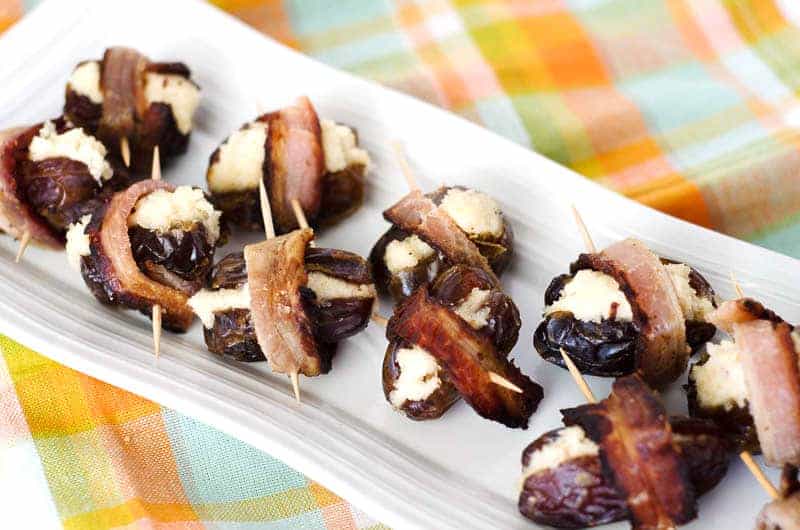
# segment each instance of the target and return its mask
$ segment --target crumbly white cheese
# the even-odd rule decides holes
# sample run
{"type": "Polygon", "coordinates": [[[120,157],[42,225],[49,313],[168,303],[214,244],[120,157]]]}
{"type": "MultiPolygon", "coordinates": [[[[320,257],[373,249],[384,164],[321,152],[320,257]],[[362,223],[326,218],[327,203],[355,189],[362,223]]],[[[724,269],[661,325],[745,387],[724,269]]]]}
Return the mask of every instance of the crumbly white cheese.
{"type": "Polygon", "coordinates": [[[85,230],[92,218],[92,214],[86,214],[77,222],[70,225],[66,233],[66,253],[69,264],[75,269],[80,271],[81,265],[81,257],[90,255],[90,240],[88,235],[85,230]]]}
{"type": "Polygon", "coordinates": [[[317,300],[322,302],[335,299],[369,298],[373,298],[377,295],[373,284],[357,284],[339,279],[321,272],[313,271],[308,274],[308,278],[306,286],[316,294],[317,300]]]}
{"type": "Polygon", "coordinates": [[[196,85],[181,75],[173,74],[147,73],[145,80],[145,98],[149,103],[160,102],[170,105],[178,129],[184,136],[192,130],[193,117],[200,103],[200,90],[196,85]]]}
{"type": "Polygon", "coordinates": [[[707,352],[709,357],[705,364],[693,366],[690,372],[690,378],[694,381],[697,392],[698,403],[704,407],[717,407],[722,406],[726,411],[736,405],[742,408],[747,404],[747,392],[743,370],[739,358],[739,349],[734,342],[726,340],[718,344],[707,343],[707,352]]]}
{"type": "Polygon", "coordinates": [[[487,320],[491,309],[485,305],[491,293],[489,290],[483,290],[476,287],[470,291],[469,295],[460,302],[455,308],[455,312],[463,319],[474,329],[480,329],[487,325],[487,320]]]}
{"type": "Polygon", "coordinates": [[[413,235],[401,240],[393,240],[387,245],[384,257],[384,261],[389,272],[393,274],[405,270],[415,267],[419,262],[427,259],[434,254],[434,249],[422,240],[417,235],[413,235]]]}
{"type": "Polygon", "coordinates": [[[554,469],[563,463],[569,460],[582,457],[595,457],[599,455],[599,448],[597,444],[587,437],[585,431],[579,426],[570,426],[560,430],[557,437],[531,454],[528,464],[523,470],[523,483],[528,477],[545,470],[554,469]]]}
{"type": "Polygon", "coordinates": [[[612,305],[616,303],[616,321],[631,321],[633,317],[630,304],[616,281],[610,276],[600,272],[589,270],[579,270],[569,282],[564,285],[561,295],[557,301],[550,306],[546,307],[544,313],[548,315],[558,311],[567,311],[572,313],[578,320],[599,322],[603,319],[609,319],[612,312],[612,305]]]}
{"type": "Polygon", "coordinates": [[[470,189],[466,190],[455,188],[449,190],[441,202],[440,206],[464,232],[470,235],[490,235],[498,238],[502,235],[504,226],[503,219],[498,203],[485,193],[470,189]]]}
{"type": "Polygon", "coordinates": [[[697,292],[691,287],[689,278],[691,270],[687,265],[680,263],[675,264],[668,264],[665,268],[669,273],[685,319],[690,320],[705,321],[707,314],[711,313],[714,309],[712,302],[708,298],[698,296],[697,292]]]}
{"type": "Polygon", "coordinates": [[[237,289],[224,289],[214,290],[204,289],[198,292],[188,300],[188,304],[199,318],[202,322],[205,328],[212,328],[214,323],[214,313],[239,308],[250,308],[250,293],[248,285],[246,283],[237,289]]]}
{"type": "Polygon", "coordinates": [[[164,190],[157,190],[139,199],[128,221],[129,226],[138,226],[161,233],[165,233],[172,229],[186,227],[198,222],[205,226],[208,242],[214,245],[219,237],[220,229],[219,219],[221,214],[205,197],[202,190],[188,186],[179,186],[172,192],[164,190]]]}
{"type": "Polygon", "coordinates": [[[426,399],[438,389],[441,383],[438,373],[439,367],[435,358],[422,348],[416,346],[400,349],[394,354],[400,369],[400,376],[394,381],[394,387],[389,396],[390,403],[396,408],[401,408],[406,401],[416,401],[426,399]]]}
{"type": "Polygon", "coordinates": [[[113,176],[113,170],[105,158],[107,152],[105,146],[95,138],[87,134],[80,128],[71,129],[59,135],[52,121],[46,121],[37,134],[32,140],[29,147],[29,160],[34,161],[40,161],[50,158],[63,157],[84,163],[92,176],[100,185],[113,176]]]}
{"type": "Polygon", "coordinates": [[[369,166],[370,158],[366,151],[358,147],[355,133],[349,127],[338,124],[331,120],[320,120],[322,139],[322,144],[327,172],[335,172],[343,170],[352,165],[358,165],[369,166]]]}
{"type": "Polygon", "coordinates": [[[263,177],[263,169],[266,153],[266,145],[268,125],[262,122],[253,122],[235,132],[220,146],[218,160],[209,168],[208,175],[209,191],[218,193],[249,190],[258,188],[259,182],[263,177]]]}
{"type": "Polygon", "coordinates": [[[101,104],[103,101],[103,96],[100,85],[100,64],[96,61],[87,61],[77,66],[73,71],[68,81],[68,84],[72,90],[80,95],[87,96],[94,104],[101,104]]]}

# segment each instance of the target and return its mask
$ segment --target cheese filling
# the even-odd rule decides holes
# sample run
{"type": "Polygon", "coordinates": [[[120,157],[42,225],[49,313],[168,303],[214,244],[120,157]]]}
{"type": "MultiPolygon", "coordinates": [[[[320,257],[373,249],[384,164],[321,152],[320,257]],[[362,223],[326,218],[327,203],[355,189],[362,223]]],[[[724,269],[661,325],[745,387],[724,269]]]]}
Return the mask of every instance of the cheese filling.
{"type": "Polygon", "coordinates": [[[70,225],[66,233],[66,253],[69,264],[76,270],[80,271],[81,267],[81,257],[90,255],[90,238],[85,232],[86,228],[91,221],[92,215],[87,213],[77,222],[70,225]]]}
{"type": "Polygon", "coordinates": [[[100,64],[96,61],[87,61],[77,66],[73,71],[68,81],[68,85],[73,91],[90,99],[91,103],[100,104],[103,102],[103,95],[100,86],[100,64]]]}
{"type": "Polygon", "coordinates": [[[389,396],[390,403],[396,408],[400,408],[408,401],[417,401],[426,399],[440,387],[441,383],[439,376],[439,366],[435,358],[422,348],[415,346],[411,348],[403,348],[395,351],[395,357],[400,369],[400,376],[394,381],[394,387],[389,396]]]}
{"type": "Polygon", "coordinates": [[[542,471],[554,469],[566,461],[582,457],[599,457],[599,448],[597,444],[587,437],[585,431],[579,426],[570,426],[560,430],[556,438],[550,441],[531,454],[528,463],[523,470],[522,484],[531,476],[542,471]]]}
{"type": "Polygon", "coordinates": [[[376,292],[373,284],[358,284],[350,282],[316,271],[313,271],[308,274],[308,278],[306,286],[315,293],[318,301],[323,302],[336,299],[371,298],[376,297],[376,292]]]}
{"type": "Polygon", "coordinates": [[[723,407],[726,411],[736,406],[743,408],[747,405],[747,392],[743,370],[739,361],[739,350],[734,342],[726,340],[717,344],[707,343],[708,360],[702,365],[696,365],[691,368],[690,377],[696,386],[698,404],[703,407],[710,408],[723,407]]]}
{"type": "Polygon", "coordinates": [[[128,221],[129,226],[139,226],[160,233],[165,233],[173,229],[187,229],[195,223],[201,223],[205,226],[208,242],[213,245],[219,237],[220,229],[219,221],[221,212],[214,209],[213,205],[206,199],[202,190],[188,186],[179,186],[172,192],[164,190],[157,190],[139,199],[128,221]]]}
{"type": "Polygon", "coordinates": [[[219,193],[250,190],[258,188],[259,182],[263,177],[263,170],[266,154],[266,147],[268,124],[261,122],[252,122],[234,133],[220,146],[217,161],[209,167],[208,174],[209,191],[219,193]]]}
{"type": "Polygon", "coordinates": [[[390,273],[394,274],[415,267],[422,261],[429,259],[434,253],[434,249],[416,235],[412,235],[402,240],[393,240],[387,245],[384,257],[384,262],[390,273]]]}
{"type": "Polygon", "coordinates": [[[188,299],[188,304],[199,318],[202,322],[204,327],[209,329],[213,327],[215,313],[240,308],[249,309],[250,305],[250,292],[247,283],[236,289],[223,289],[215,290],[203,289],[188,299]]]}
{"type": "Polygon", "coordinates": [[[679,263],[677,264],[667,264],[665,267],[670,276],[683,313],[686,320],[705,321],[707,315],[713,311],[714,307],[711,301],[705,297],[698,296],[696,291],[690,285],[689,277],[691,270],[687,265],[679,263]]]}
{"type": "Polygon", "coordinates": [[[74,128],[59,135],[53,122],[47,120],[29,145],[29,159],[35,162],[51,158],[62,157],[84,163],[87,167],[89,172],[99,185],[113,176],[113,170],[105,158],[107,152],[105,146],[92,136],[88,135],[80,128],[74,128]]]}
{"type": "Polygon", "coordinates": [[[192,129],[193,118],[200,101],[200,90],[195,84],[181,75],[173,74],[147,73],[145,79],[145,99],[150,103],[158,102],[168,104],[171,109],[176,125],[182,135],[187,135],[192,129]]]}
{"type": "Polygon", "coordinates": [[[579,320],[596,322],[611,319],[613,315],[615,320],[624,322],[632,321],[633,317],[631,306],[618,284],[612,277],[600,272],[589,270],[579,270],[569,282],[564,285],[561,295],[551,306],[546,307],[544,312],[546,316],[558,311],[570,312],[579,320]]]}
{"type": "Polygon", "coordinates": [[[463,231],[472,236],[489,235],[496,237],[502,236],[504,227],[503,218],[499,206],[495,200],[486,194],[475,190],[453,188],[447,192],[439,207],[446,212],[463,231]]]}
{"type": "Polygon", "coordinates": [[[362,165],[368,168],[370,161],[369,154],[358,146],[354,131],[346,126],[338,124],[331,120],[320,120],[322,140],[326,169],[329,172],[341,171],[352,165],[362,165]]]}
{"type": "Polygon", "coordinates": [[[487,325],[490,312],[490,308],[485,305],[491,293],[489,290],[481,290],[476,287],[471,290],[468,296],[461,301],[453,310],[474,329],[478,330],[487,325]]]}

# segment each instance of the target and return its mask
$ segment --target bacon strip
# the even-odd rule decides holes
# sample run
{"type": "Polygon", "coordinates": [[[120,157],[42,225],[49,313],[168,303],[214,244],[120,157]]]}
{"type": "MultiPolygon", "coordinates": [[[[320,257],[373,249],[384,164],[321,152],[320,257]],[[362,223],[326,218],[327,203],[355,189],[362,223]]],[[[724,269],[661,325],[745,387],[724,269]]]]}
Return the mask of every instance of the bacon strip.
{"type": "Polygon", "coordinates": [[[149,60],[134,49],[122,47],[113,47],[106,50],[102,61],[101,86],[103,93],[103,110],[100,122],[100,127],[106,135],[110,134],[117,138],[126,137],[130,138],[135,132],[137,116],[141,116],[145,111],[145,103],[143,90],[144,72],[149,60]]]}
{"type": "Polygon", "coordinates": [[[729,300],[724,302],[715,310],[707,316],[708,321],[712,323],[719,328],[730,334],[733,332],[735,324],[748,322],[761,319],[776,323],[783,322],[783,319],[772,311],[766,308],[760,303],[750,298],[743,298],[735,300],[729,300]]]}
{"type": "Polygon", "coordinates": [[[791,336],[792,327],[785,323],[774,323],[767,320],[755,320],[733,325],[734,338],[740,350],[740,357],[748,393],[749,408],[753,417],[760,445],[767,464],[773,466],[800,465],[800,371],[798,354],[791,336]]]}
{"type": "Polygon", "coordinates": [[[427,197],[420,190],[414,190],[384,212],[384,218],[406,232],[417,235],[422,239],[442,252],[452,264],[465,264],[483,269],[498,286],[499,281],[487,260],[480,252],[477,247],[452,219],[449,215],[438,207],[431,198],[427,197]]]}
{"type": "Polygon", "coordinates": [[[256,244],[245,246],[244,253],[251,299],[251,316],[259,346],[266,356],[273,371],[284,374],[301,373],[307,376],[316,376],[326,370],[327,364],[320,354],[318,344],[314,338],[312,323],[303,308],[300,290],[308,281],[304,263],[305,250],[313,237],[312,229],[303,229],[256,244]]]}
{"type": "Polygon", "coordinates": [[[291,199],[297,199],[308,219],[314,221],[320,210],[322,182],[325,168],[319,119],[308,97],[302,96],[293,105],[258,118],[269,123],[267,141],[268,163],[265,162],[264,172],[272,210],[273,219],[279,232],[287,232],[298,226],[291,205],[291,199]]]}
{"type": "Polygon", "coordinates": [[[162,319],[166,326],[177,331],[185,331],[193,321],[195,315],[187,303],[188,299],[186,295],[177,289],[164,285],[151,279],[140,270],[132,254],[130,239],[128,233],[128,220],[138,200],[156,190],[174,191],[174,186],[162,181],[146,180],[137,183],[113,196],[108,205],[98,231],[94,232],[89,231],[90,239],[91,256],[97,263],[97,272],[101,274],[105,289],[111,293],[107,301],[119,301],[129,306],[143,310],[151,310],[153,305],[160,305],[162,309],[162,319]]]}
{"type": "Polygon", "coordinates": [[[671,528],[689,521],[696,517],[695,495],[688,469],[673,438],[667,415],[657,396],[637,374],[617,379],[613,384],[611,396],[601,402],[562,411],[566,425],[580,424],[591,439],[600,445],[604,472],[626,495],[634,528],[649,529],[671,528]]]}
{"type": "Polygon", "coordinates": [[[0,230],[5,231],[15,238],[19,239],[27,232],[31,234],[32,241],[46,247],[57,249],[64,248],[64,236],[47,224],[44,219],[35,213],[24,198],[18,182],[20,168],[18,162],[19,153],[27,153],[28,145],[41,126],[37,125],[32,127],[21,127],[0,131],[0,230]]]}
{"type": "Polygon", "coordinates": [[[659,387],[677,379],[686,369],[690,352],[686,342],[686,329],[684,317],[672,282],[659,257],[637,239],[629,238],[612,245],[597,254],[582,254],[576,265],[580,268],[590,268],[610,275],[615,278],[631,303],[635,320],[640,327],[642,343],[637,359],[637,368],[649,385],[659,387]]]}
{"type": "Polygon", "coordinates": [[[775,500],[766,505],[759,514],[756,523],[756,529],[761,530],[800,530],[800,491],[789,497],[775,500]]]}
{"type": "Polygon", "coordinates": [[[451,310],[431,299],[427,287],[423,285],[397,307],[387,326],[387,338],[391,341],[398,339],[420,346],[440,361],[457,390],[479,415],[512,428],[527,428],[528,421],[544,394],[540,386],[521,373],[519,369],[496,350],[488,338],[472,329],[465,321],[451,310]],[[489,372],[494,372],[509,380],[524,391],[520,394],[491,383],[489,372]]]}

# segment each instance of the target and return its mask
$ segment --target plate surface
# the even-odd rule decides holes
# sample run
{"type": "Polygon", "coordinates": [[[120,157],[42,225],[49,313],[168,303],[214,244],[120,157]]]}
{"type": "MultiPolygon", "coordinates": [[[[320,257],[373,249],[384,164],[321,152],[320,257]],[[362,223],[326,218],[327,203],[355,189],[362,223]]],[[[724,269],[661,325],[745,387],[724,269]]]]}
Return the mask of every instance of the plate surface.
{"type": "MultiPolygon", "coordinates": [[[[542,308],[543,291],[552,277],[565,270],[582,247],[568,208],[572,201],[579,207],[599,247],[629,235],[640,237],[663,255],[692,264],[704,273],[723,297],[733,295],[727,278],[734,271],[746,292],[761,299],[793,322],[800,320],[800,268],[795,260],[671,218],[604,190],[567,169],[457,117],[403,95],[334,70],[275,43],[208,5],[190,0],[121,2],[52,2],[43,5],[0,39],[0,128],[36,122],[60,114],[65,82],[76,61],[99,57],[106,46],[120,44],[136,47],[154,59],[186,61],[203,90],[204,98],[188,153],[164,172],[171,182],[203,185],[208,156],[224,137],[254,116],[258,105],[277,108],[298,94],[309,94],[322,116],[355,126],[373,159],[366,204],[355,216],[319,235],[320,244],[366,253],[387,226],[379,213],[406,191],[388,145],[394,138],[402,141],[425,189],[444,183],[469,185],[495,195],[512,221],[517,239],[515,264],[502,281],[521,309],[524,327],[513,355],[524,372],[543,385],[546,394],[527,431],[512,430],[480,418],[461,402],[437,422],[414,423],[393,412],[382,396],[380,370],[386,344],[382,330],[373,326],[341,347],[330,375],[302,380],[303,406],[294,405],[286,378],[272,375],[264,364],[233,364],[206,352],[199,322],[186,335],[163,334],[160,363],[153,363],[149,322],[135,313],[111,310],[96,303],[62,254],[30,248],[23,267],[14,265],[15,242],[0,236],[0,317],[2,332],[64,364],[198,418],[280,458],[392,526],[430,528],[532,528],[516,511],[521,449],[540,434],[560,425],[558,409],[583,401],[566,372],[542,361],[532,348],[531,337],[542,308]]],[[[767,497],[737,461],[722,484],[700,501],[700,517],[689,528],[748,528],[767,497]]],[[[686,410],[679,380],[666,395],[672,413],[686,410]]],[[[610,381],[590,377],[589,382],[599,396],[607,392],[610,381]]],[[[218,254],[234,250],[240,239],[218,254]]],[[[384,299],[383,314],[391,308],[384,299]]]]}

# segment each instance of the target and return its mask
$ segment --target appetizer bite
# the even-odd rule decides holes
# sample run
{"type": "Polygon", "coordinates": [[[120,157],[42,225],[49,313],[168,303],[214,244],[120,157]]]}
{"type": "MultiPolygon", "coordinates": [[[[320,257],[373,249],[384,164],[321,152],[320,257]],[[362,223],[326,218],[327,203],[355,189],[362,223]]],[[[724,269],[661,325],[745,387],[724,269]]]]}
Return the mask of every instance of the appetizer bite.
{"type": "Polygon", "coordinates": [[[307,97],[301,97],[291,106],[261,115],[229,136],[211,155],[207,175],[208,188],[213,201],[231,223],[245,230],[256,230],[264,228],[259,197],[259,182],[264,181],[270,203],[274,227],[278,234],[286,233],[298,227],[291,205],[292,198],[298,200],[311,226],[331,224],[356,210],[363,201],[365,175],[370,162],[369,154],[359,147],[356,133],[353,129],[326,119],[319,119],[313,106],[307,97]]]}
{"type": "Polygon", "coordinates": [[[0,229],[22,241],[19,258],[28,242],[56,249],[64,247],[67,228],[95,207],[100,197],[125,187],[129,182],[129,174],[119,162],[109,156],[104,145],[91,135],[62,118],[28,127],[22,127],[0,132],[0,229]]]}
{"type": "Polygon", "coordinates": [[[384,389],[391,405],[416,420],[436,417],[449,407],[455,399],[453,389],[482,417],[499,422],[511,428],[527,428],[528,420],[543,397],[543,389],[523,374],[506,356],[509,341],[518,329],[517,313],[510,300],[497,290],[495,281],[483,269],[474,270],[462,265],[462,269],[447,273],[451,282],[467,279],[473,284],[466,297],[442,281],[435,292],[424,284],[398,305],[388,323],[386,335],[390,345],[384,365],[384,389]],[[511,328],[507,335],[497,332],[511,328]]]}
{"type": "Polygon", "coordinates": [[[771,466],[800,465],[800,333],[773,312],[754,300],[746,298],[723,302],[718,309],[709,315],[709,320],[731,336],[731,340],[724,340],[717,344],[708,344],[706,354],[690,368],[687,393],[690,415],[714,420],[741,451],[763,452],[766,463],[771,466]]]}
{"type": "MultiPolygon", "coordinates": [[[[522,453],[522,476],[518,506],[521,514],[539,524],[561,528],[578,528],[591,527],[631,518],[627,495],[612,479],[610,473],[604,472],[600,445],[591,439],[581,425],[572,425],[547,432],[529,445],[522,453]]],[[[674,446],[688,470],[688,481],[698,496],[714,488],[726,474],[730,459],[729,446],[719,429],[711,421],[682,417],[670,417],[669,424],[674,446]]]]}
{"type": "Polygon", "coordinates": [[[141,311],[148,315],[163,313],[162,326],[172,331],[185,332],[195,317],[188,303],[189,298],[203,287],[207,275],[212,266],[215,249],[224,237],[224,228],[220,223],[221,212],[216,211],[200,189],[187,186],[175,187],[160,180],[152,179],[139,182],[107,198],[94,212],[85,215],[69,228],[67,235],[67,254],[71,264],[80,270],[85,283],[100,302],[141,311]]]}
{"type": "MultiPolygon", "coordinates": [[[[264,279],[273,282],[292,282],[285,287],[297,292],[299,304],[292,305],[298,313],[289,314],[279,313],[276,318],[291,321],[289,327],[294,328],[297,319],[309,325],[320,363],[319,374],[330,370],[332,357],[339,341],[354,335],[366,327],[371,317],[375,300],[375,289],[367,262],[355,254],[341,250],[312,247],[309,240],[305,244],[287,245],[285,253],[269,263],[270,269],[262,269],[257,273],[264,279]],[[289,264],[298,263],[296,282],[286,276],[289,264]],[[299,254],[290,255],[288,249],[299,254]]],[[[207,287],[194,295],[188,302],[203,323],[205,341],[209,351],[241,361],[252,362],[267,360],[256,333],[251,305],[250,274],[244,253],[236,252],[226,256],[215,265],[210,274],[207,287]]],[[[313,234],[309,232],[292,232],[286,238],[305,238],[313,234]]],[[[282,286],[274,285],[276,290],[282,286]]]]}
{"type": "MultiPolygon", "coordinates": [[[[439,303],[450,309],[471,328],[488,339],[499,355],[507,356],[516,343],[521,323],[518,309],[512,300],[499,289],[482,269],[463,265],[457,265],[446,270],[435,280],[430,289],[431,297],[439,303]]],[[[390,340],[384,359],[382,375],[384,394],[388,402],[398,411],[415,420],[426,420],[438,418],[452,406],[461,396],[439,360],[416,344],[409,343],[402,339],[390,340]]]]}
{"type": "Polygon", "coordinates": [[[565,429],[548,433],[531,444],[523,453],[523,477],[519,505],[521,513],[537,522],[565,528],[580,528],[628,518],[634,528],[669,528],[687,523],[696,517],[696,495],[717,484],[727,468],[727,453],[725,443],[711,425],[681,420],[675,420],[675,430],[657,396],[637,374],[618,379],[614,382],[611,395],[603,401],[562,410],[565,429]]]}
{"type": "Polygon", "coordinates": [[[513,232],[496,201],[484,193],[457,186],[440,188],[429,194],[414,189],[397,203],[384,212],[384,218],[393,224],[374,246],[370,254],[370,260],[379,290],[389,293],[398,301],[408,296],[419,287],[432,281],[438,274],[451,266],[462,264],[480,268],[497,283],[497,278],[509,265],[513,252],[513,232]]]}
{"type": "Polygon", "coordinates": [[[118,155],[137,172],[142,173],[149,171],[154,149],[157,145],[164,160],[186,151],[200,97],[200,88],[191,80],[189,68],[182,63],[155,63],[132,48],[113,47],[106,50],[101,60],[90,60],[78,63],[67,82],[64,115],[73,123],[99,138],[113,153],[118,155]]]}
{"type": "Polygon", "coordinates": [[[685,371],[690,354],[711,338],[716,330],[706,317],[716,306],[714,290],[698,272],[687,265],[660,258],[638,239],[630,238],[614,244],[599,252],[581,254],[570,268],[570,274],[558,276],[552,281],[545,294],[544,320],[534,332],[534,347],[545,360],[564,367],[561,348],[567,352],[581,373],[603,376],[619,376],[639,371],[648,384],[660,387],[676,379],[685,371]]]}

